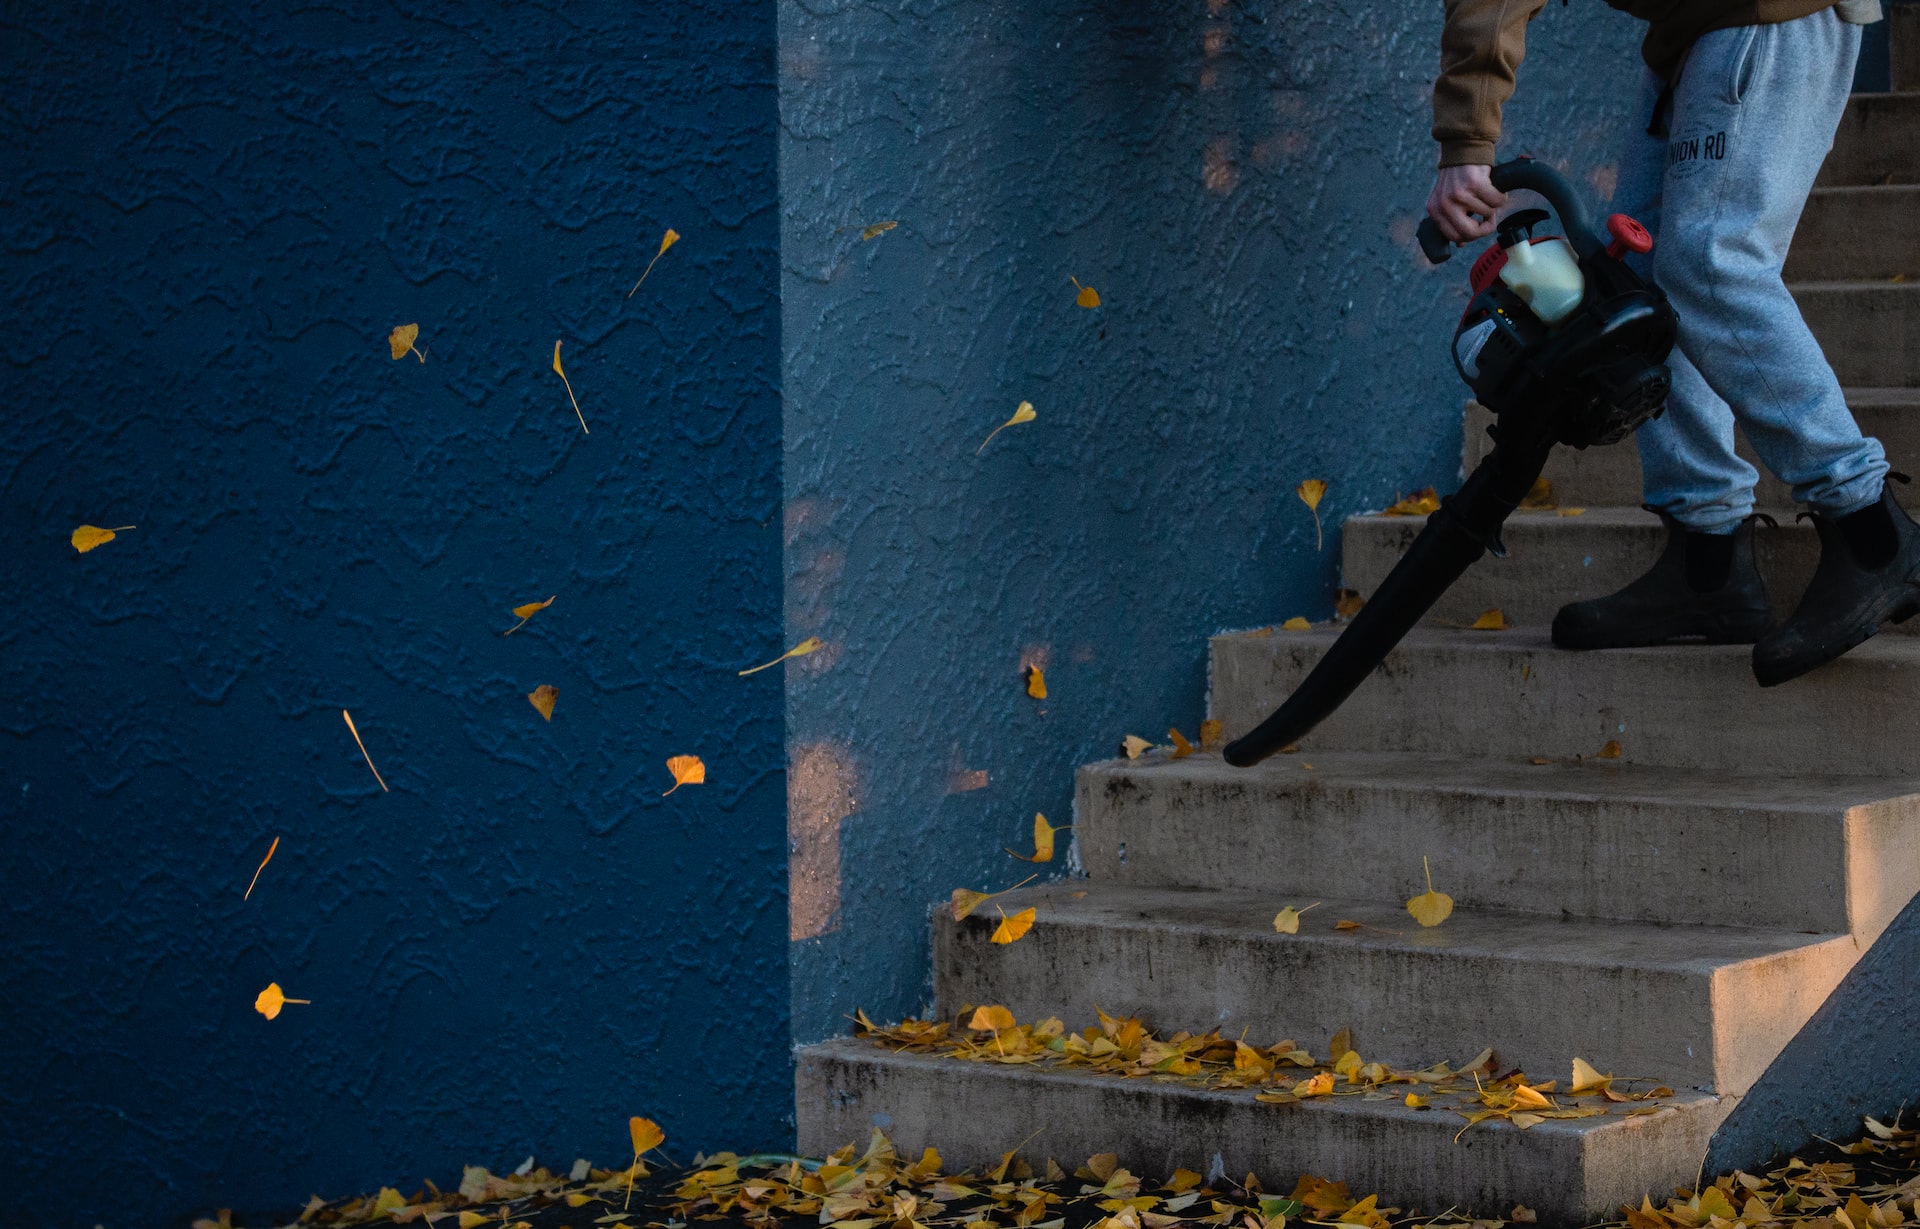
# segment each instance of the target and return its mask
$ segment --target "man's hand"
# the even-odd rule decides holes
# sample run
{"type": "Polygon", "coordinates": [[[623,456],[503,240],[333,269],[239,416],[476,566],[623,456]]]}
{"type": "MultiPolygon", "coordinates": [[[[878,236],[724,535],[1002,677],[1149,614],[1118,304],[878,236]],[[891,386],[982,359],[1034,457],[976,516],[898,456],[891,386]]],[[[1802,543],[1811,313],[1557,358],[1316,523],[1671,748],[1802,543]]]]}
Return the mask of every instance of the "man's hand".
{"type": "Polygon", "coordinates": [[[1496,190],[1490,182],[1490,168],[1485,165],[1469,164],[1441,168],[1425,207],[1447,239],[1457,245],[1490,235],[1495,227],[1493,215],[1507,203],[1506,195],[1496,190]]]}

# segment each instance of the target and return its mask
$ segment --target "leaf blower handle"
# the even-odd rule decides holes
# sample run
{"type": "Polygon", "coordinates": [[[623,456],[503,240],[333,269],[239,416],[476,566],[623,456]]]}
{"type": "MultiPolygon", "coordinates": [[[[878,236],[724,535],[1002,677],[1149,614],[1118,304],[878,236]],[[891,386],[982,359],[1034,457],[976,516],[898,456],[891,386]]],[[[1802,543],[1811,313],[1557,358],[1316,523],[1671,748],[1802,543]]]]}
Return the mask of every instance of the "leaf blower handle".
{"type": "MultiPolygon", "coordinates": [[[[1503,193],[1522,189],[1534,191],[1547,200],[1558,216],[1567,238],[1577,254],[1584,259],[1607,250],[1609,242],[1596,232],[1584,202],[1562,175],[1549,166],[1524,156],[1493,167],[1490,176],[1492,186],[1503,193]]],[[[1422,219],[1416,230],[1416,236],[1427,261],[1437,265],[1450,259],[1451,247],[1432,216],[1422,219]]]]}

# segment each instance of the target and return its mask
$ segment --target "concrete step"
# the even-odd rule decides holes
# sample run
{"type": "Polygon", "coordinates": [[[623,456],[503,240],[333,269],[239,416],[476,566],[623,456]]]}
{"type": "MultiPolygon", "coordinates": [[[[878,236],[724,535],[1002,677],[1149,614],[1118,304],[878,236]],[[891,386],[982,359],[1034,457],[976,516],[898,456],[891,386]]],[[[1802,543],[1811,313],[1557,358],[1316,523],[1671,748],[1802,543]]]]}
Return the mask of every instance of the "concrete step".
{"type": "MultiPolygon", "coordinates": [[[[1552,483],[1556,502],[1563,506],[1638,506],[1642,497],[1641,471],[1636,443],[1631,440],[1615,446],[1584,449],[1557,448],[1551,457],[1544,475],[1552,483]]],[[[1847,401],[1863,432],[1880,439],[1894,468],[1920,478],[1920,388],[1848,388],[1847,401]]],[[[1491,447],[1486,432],[1494,416],[1476,403],[1469,403],[1466,414],[1462,474],[1471,470],[1491,447]]],[[[1791,490],[1766,471],[1740,432],[1736,432],[1738,450],[1761,474],[1755,493],[1760,507],[1782,508],[1792,504],[1791,490]]]]}
{"type": "MultiPolygon", "coordinates": [[[[1544,629],[1485,632],[1416,628],[1342,707],[1302,741],[1309,751],[1390,751],[1500,758],[1592,756],[1614,739],[1628,761],[1700,770],[1920,777],[1920,637],[1881,635],[1818,670],[1777,688],[1761,689],[1750,674],[1750,651],[1742,646],[1682,646],[1581,653],[1554,649],[1544,629]]],[[[1230,739],[1248,730],[1287,698],[1337,636],[1337,628],[1305,632],[1235,633],[1216,636],[1211,643],[1211,705],[1230,739]]]]}
{"type": "Polygon", "coordinates": [[[1784,273],[1787,280],[1883,280],[1897,275],[1920,280],[1920,185],[1907,185],[1822,188],[1812,191],[1794,237],[1784,273]]]}
{"type": "Polygon", "coordinates": [[[1498,1218],[1518,1201],[1537,1211],[1543,1224],[1582,1224],[1615,1216],[1619,1206],[1694,1183],[1709,1136],[1734,1103],[1732,1098],[1688,1094],[1652,1116],[1549,1120],[1523,1132],[1503,1122],[1477,1125],[1454,1140],[1465,1120],[1452,1112],[1410,1110],[1399,1101],[1345,1096],[1281,1105],[1258,1103],[1250,1090],[1213,1091],[1098,1074],[972,1062],[940,1056],[891,1053],[869,1041],[840,1040],[802,1048],[796,1070],[797,1148],[815,1156],[884,1128],[907,1155],[935,1146],[949,1167],[990,1167],[1015,1146],[1038,1167],[1050,1156],[1069,1169],[1092,1154],[1111,1151],[1134,1173],[1160,1179],[1182,1166],[1198,1172],[1255,1173],[1267,1190],[1288,1191],[1304,1172],[1346,1182],[1356,1194],[1380,1192],[1382,1204],[1434,1214],[1453,1207],[1498,1218]]]}
{"type": "Polygon", "coordinates": [[[1920,886],[1920,780],[1766,775],[1751,772],[1709,773],[1611,761],[1557,761],[1546,765],[1448,756],[1316,752],[1275,757],[1252,769],[1232,768],[1213,755],[1109,761],[1082,767],[1077,778],[1074,840],[1086,871],[1094,880],[1124,885],[1259,890],[1307,903],[1321,895],[1394,903],[1424,891],[1423,856],[1460,907],[1668,924],[1712,924],[1853,935],[1871,943],[1920,886]]]}
{"type": "Polygon", "coordinates": [[[1920,91],[1877,94],[1853,94],[1836,133],[1835,143],[1823,166],[1817,182],[1819,186],[1833,186],[1920,183],[1920,91]]]}
{"type": "Polygon", "coordinates": [[[1482,1123],[1454,1139],[1465,1121],[1460,1115],[1353,1096],[1318,1098],[1287,1106],[1258,1103],[1250,1090],[1208,1090],[1098,1074],[990,1064],[922,1054],[893,1054],[867,1040],[840,1040],[801,1048],[796,1069],[797,1148],[815,1156],[884,1128],[906,1155],[935,1146],[949,1167],[990,1167],[1015,1146],[1038,1167],[1050,1156],[1069,1169],[1092,1154],[1111,1151],[1134,1173],[1161,1179],[1177,1168],[1257,1175],[1266,1189],[1284,1192],[1305,1172],[1347,1183],[1354,1194],[1380,1192],[1382,1205],[1436,1214],[1452,1206],[1498,1219],[1517,1201],[1537,1211],[1543,1224],[1583,1224],[1617,1215],[1619,1206],[1692,1184],[1712,1133],[1735,1099],[1685,1094],[1652,1116],[1549,1120],[1523,1132],[1505,1123],[1482,1123]]]}
{"type": "Polygon", "coordinates": [[[1920,91],[1920,5],[1904,0],[1884,6],[1890,26],[1889,32],[1891,89],[1898,91],[1920,91]]]}
{"type": "MultiPolygon", "coordinates": [[[[1500,607],[1510,624],[1547,627],[1562,604],[1611,594],[1646,572],[1666,546],[1667,534],[1658,517],[1639,508],[1595,507],[1574,518],[1550,512],[1520,511],[1508,520],[1502,535],[1510,553],[1504,559],[1486,555],[1442,596],[1425,621],[1439,626],[1466,627],[1490,607],[1500,607]]],[[[1778,620],[1786,618],[1797,605],[1818,564],[1819,546],[1814,527],[1788,510],[1774,510],[1778,526],[1756,525],[1754,550],[1778,620]]],[[[1374,516],[1353,516],[1343,524],[1343,577],[1345,585],[1365,595],[1373,593],[1425,525],[1427,518],[1374,516]]],[[[1886,628],[1888,634],[1920,634],[1920,618],[1886,628]]]]}
{"type": "Polygon", "coordinates": [[[1841,383],[1846,386],[1920,386],[1920,282],[1906,283],[1833,281],[1795,283],[1790,290],[1841,383]]]}
{"type": "MultiPolygon", "coordinates": [[[[1628,1072],[1677,1087],[1742,1094],[1807,1020],[1864,949],[1853,936],[1720,926],[1665,927],[1457,908],[1440,927],[1422,928],[1399,903],[1325,899],[1293,935],[1275,933],[1275,912],[1324,898],[1242,890],[1146,888],[1085,880],[1018,890],[994,901],[995,910],[957,922],[940,909],[934,919],[935,998],[944,1016],[984,1003],[1005,1005],[1020,1019],[1081,1017],[1097,1007],[1117,1016],[1137,1016],[1157,1034],[1211,1029],[1317,1040],[1349,1027],[1362,1056],[1402,1067],[1430,1063],[1433,1051],[1496,1049],[1504,1066],[1562,1077],[1576,1055],[1606,1071],[1628,1072]],[[999,916],[1030,907],[1038,911],[1031,932],[1014,944],[990,943],[999,916]],[[1334,930],[1341,919],[1364,924],[1359,930],[1334,930]]],[[[1443,862],[1436,887],[1454,885],[1443,862]]]]}

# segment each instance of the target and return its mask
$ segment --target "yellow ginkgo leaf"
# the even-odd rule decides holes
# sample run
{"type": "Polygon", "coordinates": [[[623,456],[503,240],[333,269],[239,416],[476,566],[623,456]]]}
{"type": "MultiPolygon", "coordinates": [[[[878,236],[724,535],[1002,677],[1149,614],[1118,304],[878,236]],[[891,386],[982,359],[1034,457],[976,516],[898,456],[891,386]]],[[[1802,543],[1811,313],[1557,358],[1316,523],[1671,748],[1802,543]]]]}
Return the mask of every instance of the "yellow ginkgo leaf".
{"type": "Polygon", "coordinates": [[[561,340],[556,340],[553,353],[552,368],[555,373],[559,375],[568,394],[570,401],[583,428],[583,434],[590,434],[567,376],[561,362],[561,340]]]}
{"type": "Polygon", "coordinates": [[[899,223],[895,220],[885,220],[867,226],[861,230],[860,238],[862,242],[873,239],[898,227],[899,223]]]}
{"type": "Polygon", "coordinates": [[[1055,851],[1055,836],[1057,832],[1070,829],[1071,825],[1057,827],[1050,824],[1044,814],[1036,812],[1033,825],[1034,855],[1030,857],[1018,854],[1010,849],[1006,850],[1010,855],[1021,860],[1037,863],[1043,863],[1051,860],[1055,851]]]}
{"type": "Polygon", "coordinates": [[[1552,483],[1546,477],[1536,479],[1519,506],[1523,510],[1554,510],[1556,506],[1553,501],[1552,483]]]}
{"type": "Polygon", "coordinates": [[[1595,758],[1612,760],[1621,758],[1623,751],[1621,744],[1616,740],[1609,740],[1597,754],[1595,758]]]}
{"type": "Polygon", "coordinates": [[[522,626],[536,613],[549,607],[558,595],[553,595],[544,601],[529,603],[513,608],[512,614],[521,621],[502,634],[509,635],[516,631],[522,626]]]}
{"type": "Polygon", "coordinates": [[[1169,728],[1168,735],[1175,749],[1170,754],[1171,759],[1185,758],[1194,754],[1196,748],[1175,728],[1169,728]]]}
{"type": "Polygon", "coordinates": [[[1274,930],[1279,933],[1298,934],[1301,917],[1306,911],[1318,906],[1321,902],[1315,902],[1314,904],[1300,908],[1289,906],[1285,907],[1274,916],[1273,923],[1274,930]]]}
{"type": "Polygon", "coordinates": [[[659,248],[643,272],[642,276],[635,284],[626,297],[630,299],[644,282],[659,258],[680,239],[679,233],[671,228],[667,228],[663,236],[659,248]]]}
{"type": "Polygon", "coordinates": [[[1612,1076],[1603,1075],[1591,1064],[1577,1056],[1573,1059],[1570,1091],[1575,1094],[1590,1092],[1605,1092],[1610,1088],[1612,1076]]]}
{"type": "Polygon", "coordinates": [[[760,665],[736,673],[741,676],[749,675],[769,668],[789,659],[808,655],[824,647],[824,642],[818,637],[809,637],[778,657],[760,665]]]}
{"type": "Polygon", "coordinates": [[[1539,1091],[1521,1082],[1515,1088],[1513,1094],[1513,1106],[1525,1109],[1552,1109],[1552,1102],[1539,1091]]]}
{"type": "Polygon", "coordinates": [[[1303,617],[1296,616],[1286,620],[1281,626],[1282,630],[1295,632],[1304,631],[1310,631],[1312,627],[1311,623],[1303,617]]]}
{"type": "Polygon", "coordinates": [[[1037,699],[1044,699],[1048,697],[1047,685],[1042,668],[1036,665],[1026,667],[1025,671],[1026,681],[1025,685],[1026,693],[1029,697],[1037,699]]]}
{"type": "Polygon", "coordinates": [[[1143,752],[1152,748],[1153,744],[1137,736],[1129,734],[1122,740],[1122,751],[1128,759],[1137,759],[1143,752]]]}
{"type": "Polygon", "coordinates": [[[1335,1077],[1332,1071],[1322,1071],[1314,1076],[1299,1082],[1292,1090],[1294,1095],[1303,1098],[1328,1095],[1332,1092],[1335,1077]]]}
{"type": "Polygon", "coordinates": [[[389,334],[391,357],[396,361],[401,359],[411,352],[424,364],[424,357],[415,346],[419,333],[419,325],[414,323],[395,327],[389,334]]]}
{"type": "Polygon", "coordinates": [[[964,920],[981,904],[992,898],[994,894],[961,888],[957,888],[952,891],[950,910],[954,921],[964,920]]]}
{"type": "Polygon", "coordinates": [[[970,1030],[996,1032],[1016,1028],[1015,1018],[1007,1007],[996,1005],[984,1005],[976,1008],[971,1017],[967,1026],[970,1030]]]}
{"type": "Polygon", "coordinates": [[[678,755],[668,758],[666,765],[675,780],[675,785],[663,793],[663,797],[669,795],[683,785],[704,783],[706,779],[706,766],[698,756],[688,755],[678,755]]]}
{"type": "Polygon", "coordinates": [[[77,552],[86,553],[114,539],[117,533],[135,529],[134,524],[110,529],[84,524],[74,530],[70,539],[72,545],[77,552]]]}
{"type": "Polygon", "coordinates": [[[463,1210],[458,1215],[457,1223],[460,1229],[477,1229],[481,1226],[488,1224],[492,1218],[470,1210],[463,1210]]]}
{"type": "Polygon", "coordinates": [[[1383,510],[1382,514],[1389,516],[1417,516],[1428,515],[1438,510],[1441,503],[1433,487],[1429,487],[1397,501],[1383,510]]]}
{"type": "Polygon", "coordinates": [[[1470,630],[1490,630],[1494,631],[1507,630],[1508,625],[1500,608],[1492,607],[1483,612],[1470,626],[1470,630]]]}
{"type": "Polygon", "coordinates": [[[664,1144],[666,1138],[662,1129],[654,1121],[636,1116],[629,1119],[631,1141],[636,1155],[645,1153],[664,1144]]]}
{"type": "Polygon", "coordinates": [[[1102,301],[1098,291],[1089,286],[1084,286],[1078,282],[1076,278],[1069,277],[1077,289],[1076,305],[1083,308],[1092,309],[1100,307],[1102,301]]]}
{"type": "Polygon", "coordinates": [[[1201,723],[1200,728],[1201,748],[1208,751],[1216,749],[1221,744],[1223,735],[1223,723],[1217,719],[1207,719],[1201,723]]]}
{"type": "Polygon", "coordinates": [[[1450,896],[1435,891],[1432,886],[1430,864],[1423,856],[1423,864],[1426,868],[1428,891],[1409,900],[1406,905],[1407,910],[1419,924],[1425,927],[1437,926],[1449,917],[1453,908],[1453,900],[1450,896]]]}
{"type": "Polygon", "coordinates": [[[1365,600],[1357,589],[1341,588],[1336,591],[1334,603],[1336,616],[1341,619],[1350,619],[1357,615],[1365,606],[1365,600]]]}
{"type": "Polygon", "coordinates": [[[254,1009],[269,1020],[275,1019],[287,1003],[309,1004],[310,1000],[286,997],[276,981],[272,983],[256,997],[254,1009]]]}
{"type": "Polygon", "coordinates": [[[1584,515],[1586,508],[1582,507],[1565,507],[1557,509],[1557,515],[1564,517],[1575,517],[1584,515]]]}
{"type": "Polygon", "coordinates": [[[1428,1098],[1414,1093],[1408,1093],[1404,1099],[1404,1103],[1407,1107],[1415,1109],[1425,1109],[1430,1108],[1430,1102],[1428,1098]]]}
{"type": "Polygon", "coordinates": [[[1009,916],[1002,913],[1001,921],[991,937],[991,942],[998,944],[1011,944],[1024,936],[1031,929],[1036,917],[1036,908],[1029,907],[1009,916]]]}
{"type": "Polygon", "coordinates": [[[557,697],[557,688],[548,684],[538,685],[535,690],[527,695],[527,699],[545,720],[550,721],[557,697]]]}
{"type": "Polygon", "coordinates": [[[1318,506],[1327,489],[1327,483],[1321,479],[1308,479],[1301,482],[1296,488],[1296,494],[1312,513],[1316,529],[1316,551],[1322,549],[1323,543],[1322,525],[1318,513],[1318,506]]]}
{"type": "Polygon", "coordinates": [[[1023,400],[1018,405],[1015,412],[1009,419],[994,430],[983,442],[976,451],[976,456],[980,454],[991,440],[1001,432],[1012,426],[1033,421],[1037,418],[1037,414],[1031,402],[1023,400]]]}

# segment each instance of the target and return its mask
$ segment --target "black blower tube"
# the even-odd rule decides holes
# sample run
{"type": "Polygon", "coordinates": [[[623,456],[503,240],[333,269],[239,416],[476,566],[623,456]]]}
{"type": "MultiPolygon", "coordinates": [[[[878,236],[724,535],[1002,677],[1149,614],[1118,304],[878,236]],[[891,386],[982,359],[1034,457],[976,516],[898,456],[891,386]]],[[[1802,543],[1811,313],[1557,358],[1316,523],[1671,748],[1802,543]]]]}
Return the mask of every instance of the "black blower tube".
{"type": "Polygon", "coordinates": [[[1536,440],[1501,441],[1455,494],[1447,498],[1379,588],[1286,702],[1260,725],[1224,748],[1224,759],[1234,766],[1249,767],[1299,740],[1333,712],[1350,696],[1438,599],[1490,547],[1497,548],[1499,528],[1523,500],[1543,471],[1554,440],[1547,436],[1536,440]]]}

